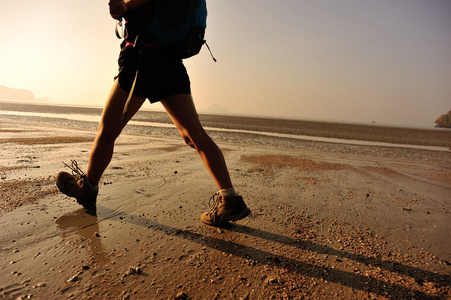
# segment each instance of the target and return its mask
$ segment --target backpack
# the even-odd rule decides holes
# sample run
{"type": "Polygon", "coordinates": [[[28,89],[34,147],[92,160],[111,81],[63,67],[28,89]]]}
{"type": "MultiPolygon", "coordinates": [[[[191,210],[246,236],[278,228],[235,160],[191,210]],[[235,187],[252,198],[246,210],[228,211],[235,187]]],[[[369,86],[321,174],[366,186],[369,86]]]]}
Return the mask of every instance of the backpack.
{"type": "Polygon", "coordinates": [[[206,26],[207,13],[206,0],[155,0],[148,3],[147,12],[151,11],[151,15],[146,17],[142,16],[139,11],[132,12],[124,18],[128,21],[125,32],[125,39],[133,44],[137,43],[136,37],[141,34],[145,36],[145,43],[151,43],[172,52],[182,59],[191,57],[199,53],[202,47],[206,42],[204,38],[206,26]]]}

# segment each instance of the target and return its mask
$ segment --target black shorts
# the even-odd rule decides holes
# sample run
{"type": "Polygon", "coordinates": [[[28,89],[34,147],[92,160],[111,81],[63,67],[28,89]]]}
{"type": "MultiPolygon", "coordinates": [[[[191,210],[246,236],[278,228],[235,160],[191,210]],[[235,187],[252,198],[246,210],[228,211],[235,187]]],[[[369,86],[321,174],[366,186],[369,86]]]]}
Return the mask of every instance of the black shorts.
{"type": "MultiPolygon", "coordinates": [[[[178,94],[191,94],[190,83],[189,77],[181,59],[163,50],[145,47],[139,67],[138,76],[135,88],[133,94],[142,97],[149,99],[151,103],[157,102],[170,96],[178,94]]],[[[119,73],[117,76],[120,87],[129,93],[135,77],[138,61],[139,49],[132,46],[127,46],[121,49],[120,55],[118,60],[119,68],[119,73]]]]}

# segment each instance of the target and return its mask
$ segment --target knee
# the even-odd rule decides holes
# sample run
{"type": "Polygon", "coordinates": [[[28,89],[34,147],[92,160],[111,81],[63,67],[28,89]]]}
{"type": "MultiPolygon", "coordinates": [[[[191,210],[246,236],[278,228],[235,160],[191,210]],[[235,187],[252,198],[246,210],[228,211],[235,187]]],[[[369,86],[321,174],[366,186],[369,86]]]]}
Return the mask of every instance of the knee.
{"type": "Polygon", "coordinates": [[[97,140],[104,142],[110,142],[114,143],[118,136],[119,136],[120,132],[118,133],[112,130],[108,130],[103,124],[100,124],[98,129],[97,132],[97,140]]]}
{"type": "Polygon", "coordinates": [[[190,147],[194,149],[196,149],[196,147],[193,141],[190,137],[186,135],[182,135],[182,137],[185,143],[190,147]]]}
{"type": "Polygon", "coordinates": [[[196,150],[204,148],[203,147],[203,146],[209,138],[207,134],[204,130],[183,130],[181,131],[180,132],[182,137],[185,143],[192,148],[196,149],[196,150]]]}

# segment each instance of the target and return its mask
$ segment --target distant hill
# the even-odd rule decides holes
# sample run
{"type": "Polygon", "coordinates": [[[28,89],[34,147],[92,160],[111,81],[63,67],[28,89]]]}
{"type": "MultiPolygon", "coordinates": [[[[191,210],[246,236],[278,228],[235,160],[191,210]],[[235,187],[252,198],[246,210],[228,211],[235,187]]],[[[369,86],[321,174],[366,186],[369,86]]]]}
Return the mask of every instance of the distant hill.
{"type": "Polygon", "coordinates": [[[0,86],[0,99],[5,100],[9,100],[30,101],[35,101],[37,100],[35,96],[31,91],[24,89],[19,89],[11,88],[1,85],[0,86]]]}
{"type": "Polygon", "coordinates": [[[442,115],[435,121],[436,127],[451,128],[451,111],[450,111],[446,114],[442,115]]]}
{"type": "Polygon", "coordinates": [[[216,104],[214,104],[208,107],[209,108],[199,110],[199,112],[203,113],[224,114],[228,114],[232,113],[230,110],[225,107],[220,106],[216,104]]]}
{"type": "Polygon", "coordinates": [[[29,90],[23,89],[10,88],[2,85],[0,85],[0,100],[8,100],[27,101],[31,101],[44,103],[48,103],[51,101],[46,97],[40,98],[36,98],[33,92],[29,90]]]}

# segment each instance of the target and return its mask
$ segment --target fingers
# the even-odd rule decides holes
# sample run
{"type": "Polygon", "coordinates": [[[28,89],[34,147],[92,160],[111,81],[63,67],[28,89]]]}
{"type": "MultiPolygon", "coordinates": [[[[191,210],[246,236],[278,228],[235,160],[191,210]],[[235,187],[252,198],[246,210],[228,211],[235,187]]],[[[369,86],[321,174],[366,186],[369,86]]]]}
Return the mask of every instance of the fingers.
{"type": "Polygon", "coordinates": [[[125,4],[123,0],[110,0],[109,3],[108,2],[110,14],[114,19],[121,20],[122,16],[125,14],[126,10],[125,4]]]}

